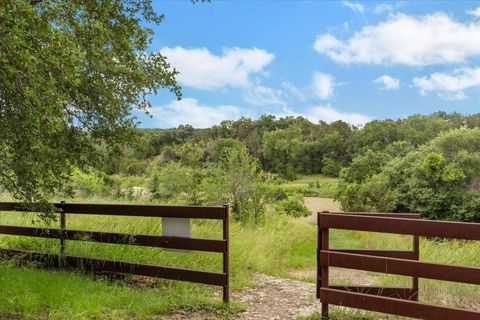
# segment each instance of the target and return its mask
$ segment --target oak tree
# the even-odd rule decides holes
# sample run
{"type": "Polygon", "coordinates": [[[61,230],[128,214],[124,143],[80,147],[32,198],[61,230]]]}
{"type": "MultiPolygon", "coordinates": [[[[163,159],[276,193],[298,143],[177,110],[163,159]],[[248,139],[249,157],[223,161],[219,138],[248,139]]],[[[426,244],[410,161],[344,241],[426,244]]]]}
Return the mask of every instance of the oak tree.
{"type": "Polygon", "coordinates": [[[134,109],[149,111],[148,95],[157,93],[157,89],[166,88],[180,99],[181,91],[175,80],[176,71],[170,67],[165,57],[157,52],[148,52],[153,32],[148,26],[162,22],[163,16],[155,13],[149,0],[52,0],[38,1],[7,0],[0,3],[0,185],[11,194],[15,200],[30,203],[44,203],[55,192],[68,190],[69,175],[73,167],[84,168],[98,160],[98,146],[110,147],[129,140],[137,121],[131,114],[134,109]]]}

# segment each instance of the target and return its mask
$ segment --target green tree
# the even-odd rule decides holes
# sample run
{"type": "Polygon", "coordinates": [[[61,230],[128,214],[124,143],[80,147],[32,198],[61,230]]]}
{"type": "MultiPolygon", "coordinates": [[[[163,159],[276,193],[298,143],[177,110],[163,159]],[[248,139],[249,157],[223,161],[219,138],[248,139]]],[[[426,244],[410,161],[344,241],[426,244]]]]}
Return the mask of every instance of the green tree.
{"type": "Polygon", "coordinates": [[[295,179],[298,169],[299,160],[302,152],[302,137],[300,128],[296,127],[289,127],[289,128],[265,133],[263,141],[263,156],[265,167],[278,173],[290,180],[295,179]]]}
{"type": "Polygon", "coordinates": [[[61,1],[5,1],[0,7],[0,127],[2,138],[0,142],[0,184],[13,195],[14,199],[29,202],[43,202],[57,190],[66,191],[72,167],[84,168],[98,161],[96,146],[103,143],[108,146],[131,140],[136,120],[131,115],[133,109],[148,110],[147,94],[156,93],[159,88],[166,88],[180,98],[180,89],[175,80],[176,71],[171,69],[164,56],[157,52],[151,53],[147,51],[153,33],[145,23],[160,23],[164,17],[153,12],[150,0],[120,0],[98,1],[65,0],[61,1]]]}
{"type": "Polygon", "coordinates": [[[245,147],[245,146],[242,142],[232,138],[223,138],[215,141],[213,144],[211,152],[211,158],[212,162],[216,163],[225,156],[225,153],[230,149],[236,149],[245,147]]]}
{"type": "Polygon", "coordinates": [[[220,180],[218,184],[226,191],[231,198],[231,206],[234,219],[246,223],[260,223],[263,219],[265,205],[263,202],[263,198],[266,192],[265,187],[261,181],[259,175],[259,168],[257,160],[250,156],[245,146],[239,147],[229,148],[224,151],[224,155],[219,164],[220,174],[220,180]]]}
{"type": "Polygon", "coordinates": [[[398,212],[416,212],[427,218],[434,219],[439,219],[473,221],[480,221],[480,143],[480,128],[471,129],[461,128],[442,133],[428,143],[410,151],[404,155],[382,159],[381,155],[387,153],[368,152],[363,156],[354,159],[351,167],[342,171],[337,197],[345,210],[393,211],[398,212]]]}
{"type": "Polygon", "coordinates": [[[178,162],[170,162],[161,166],[154,174],[152,180],[152,186],[151,190],[153,190],[153,184],[156,183],[156,192],[152,195],[155,199],[168,202],[179,202],[191,205],[197,205],[201,204],[200,193],[200,184],[203,177],[203,172],[199,169],[189,167],[185,166],[178,162]]]}
{"type": "Polygon", "coordinates": [[[362,129],[354,131],[353,132],[349,141],[349,152],[353,155],[359,155],[370,149],[375,151],[384,149],[383,148],[387,145],[400,139],[398,128],[399,126],[397,122],[389,119],[385,120],[375,120],[366,124],[362,129]]]}

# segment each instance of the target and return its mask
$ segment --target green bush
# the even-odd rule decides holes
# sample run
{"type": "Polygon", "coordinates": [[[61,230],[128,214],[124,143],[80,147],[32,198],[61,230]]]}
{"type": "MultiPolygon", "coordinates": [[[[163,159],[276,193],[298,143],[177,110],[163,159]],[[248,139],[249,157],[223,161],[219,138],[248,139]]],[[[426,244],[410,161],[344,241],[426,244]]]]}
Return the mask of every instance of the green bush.
{"type": "Polygon", "coordinates": [[[288,196],[285,191],[281,188],[275,188],[272,192],[271,197],[274,201],[283,200],[288,198],[288,196]]]}
{"type": "Polygon", "coordinates": [[[102,178],[98,174],[94,173],[86,173],[79,170],[74,170],[72,176],[71,183],[72,189],[76,191],[77,195],[84,198],[87,198],[95,196],[102,195],[105,193],[104,184],[102,178]]]}
{"type": "Polygon", "coordinates": [[[179,203],[198,205],[202,203],[200,196],[200,184],[204,174],[203,170],[185,166],[177,162],[169,162],[164,164],[154,172],[150,182],[150,188],[153,193],[153,198],[157,200],[162,200],[167,202],[174,200],[179,203]]]}
{"type": "Polygon", "coordinates": [[[320,192],[318,188],[311,187],[307,187],[302,190],[302,194],[305,196],[310,197],[316,197],[320,196],[320,192]]]}
{"type": "Polygon", "coordinates": [[[324,175],[332,177],[338,177],[338,176],[343,164],[340,161],[336,160],[332,157],[324,157],[322,161],[322,166],[323,166],[321,171],[324,175]]]}
{"type": "Polygon", "coordinates": [[[296,196],[298,197],[290,197],[290,198],[279,201],[275,204],[276,213],[288,215],[294,217],[302,217],[310,215],[311,213],[304,205],[300,197],[296,196]]]}
{"type": "Polygon", "coordinates": [[[381,153],[377,152],[358,157],[352,162],[352,166],[342,171],[341,179],[336,197],[347,211],[367,210],[372,211],[416,212],[429,219],[459,220],[468,221],[480,221],[480,128],[473,129],[459,128],[442,134],[425,145],[409,152],[403,157],[393,157],[385,153],[383,161],[381,153]],[[377,159],[374,166],[364,167],[358,165],[361,163],[367,163],[373,159],[377,159]]]}

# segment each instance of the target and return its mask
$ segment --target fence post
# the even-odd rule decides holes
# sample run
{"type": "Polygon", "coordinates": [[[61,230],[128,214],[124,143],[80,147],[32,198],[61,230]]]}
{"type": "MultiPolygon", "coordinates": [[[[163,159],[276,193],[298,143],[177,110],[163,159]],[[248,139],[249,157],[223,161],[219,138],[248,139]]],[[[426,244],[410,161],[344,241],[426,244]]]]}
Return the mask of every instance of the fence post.
{"type": "MultiPolygon", "coordinates": [[[[62,208],[60,214],[60,255],[63,256],[64,256],[65,252],[65,238],[66,220],[66,216],[62,206],[62,208]]],[[[61,205],[65,204],[65,201],[61,201],[61,205]]]]}
{"type": "Polygon", "coordinates": [[[316,299],[320,299],[321,278],[321,269],[320,258],[321,242],[322,244],[321,237],[321,230],[319,225],[320,217],[320,212],[317,212],[317,260],[316,258],[317,266],[316,288],[316,299]]]}
{"type": "MultiPolygon", "coordinates": [[[[323,261],[321,268],[321,287],[328,288],[329,284],[329,267],[328,262],[323,261]]],[[[329,228],[321,228],[320,241],[320,246],[321,250],[329,250],[329,228]]],[[[329,305],[326,303],[322,303],[321,311],[322,319],[328,319],[329,309],[329,305]]],[[[320,221],[321,213],[316,224],[320,225],[320,221]]],[[[322,211],[322,213],[329,213],[329,211],[322,211]]]]}
{"type": "MultiPolygon", "coordinates": [[[[413,249],[415,256],[415,260],[419,262],[420,256],[420,249],[419,244],[420,240],[418,235],[414,235],[413,238],[413,249]]],[[[412,288],[414,292],[414,294],[412,298],[413,300],[418,301],[419,291],[419,280],[418,276],[414,276],[412,279],[412,288]]]]}
{"type": "Polygon", "coordinates": [[[230,281],[229,268],[229,206],[224,204],[223,232],[223,238],[225,242],[225,249],[223,253],[223,271],[226,275],[226,283],[223,287],[223,300],[225,303],[229,303],[229,285],[230,281]]]}

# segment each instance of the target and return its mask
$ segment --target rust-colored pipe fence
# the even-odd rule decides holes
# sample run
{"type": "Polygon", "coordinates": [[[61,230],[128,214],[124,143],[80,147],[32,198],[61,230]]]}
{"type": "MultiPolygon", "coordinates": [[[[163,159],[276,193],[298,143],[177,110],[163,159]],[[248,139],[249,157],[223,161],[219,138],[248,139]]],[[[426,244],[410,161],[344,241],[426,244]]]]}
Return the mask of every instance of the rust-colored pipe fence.
{"type": "MultiPolygon", "coordinates": [[[[60,229],[30,227],[7,225],[0,225],[0,234],[59,239],[60,243],[60,254],[55,254],[9,249],[0,249],[0,254],[10,257],[19,256],[43,262],[48,262],[49,266],[79,268],[92,272],[99,271],[147,276],[219,286],[223,287],[223,302],[229,302],[229,211],[228,205],[213,207],[138,205],[83,204],[54,203],[55,207],[60,211],[60,229]],[[163,267],[155,265],[103,260],[65,255],[67,241],[86,241],[115,244],[155,247],[170,249],[188,250],[210,252],[223,254],[223,272],[211,272],[187,269],[163,267]],[[223,221],[223,236],[221,240],[168,236],[73,230],[67,229],[67,216],[71,214],[146,217],[160,217],[194,219],[210,219],[223,221]]],[[[30,211],[22,206],[12,202],[0,202],[0,211],[14,211],[20,213],[30,211]]]]}
{"type": "Polygon", "coordinates": [[[480,241],[480,224],[474,223],[423,220],[414,214],[337,213],[333,212],[319,212],[318,217],[317,283],[317,296],[322,304],[322,318],[328,318],[328,308],[330,304],[408,317],[434,320],[445,319],[480,320],[480,312],[472,310],[434,305],[418,302],[418,277],[469,284],[480,285],[480,268],[432,263],[419,261],[419,236],[447,238],[480,241]],[[413,251],[369,250],[330,249],[329,242],[329,229],[337,229],[399,234],[413,236],[413,251]],[[329,267],[336,267],[382,273],[392,274],[412,277],[412,288],[395,288],[331,286],[329,282],[329,267]]]}

